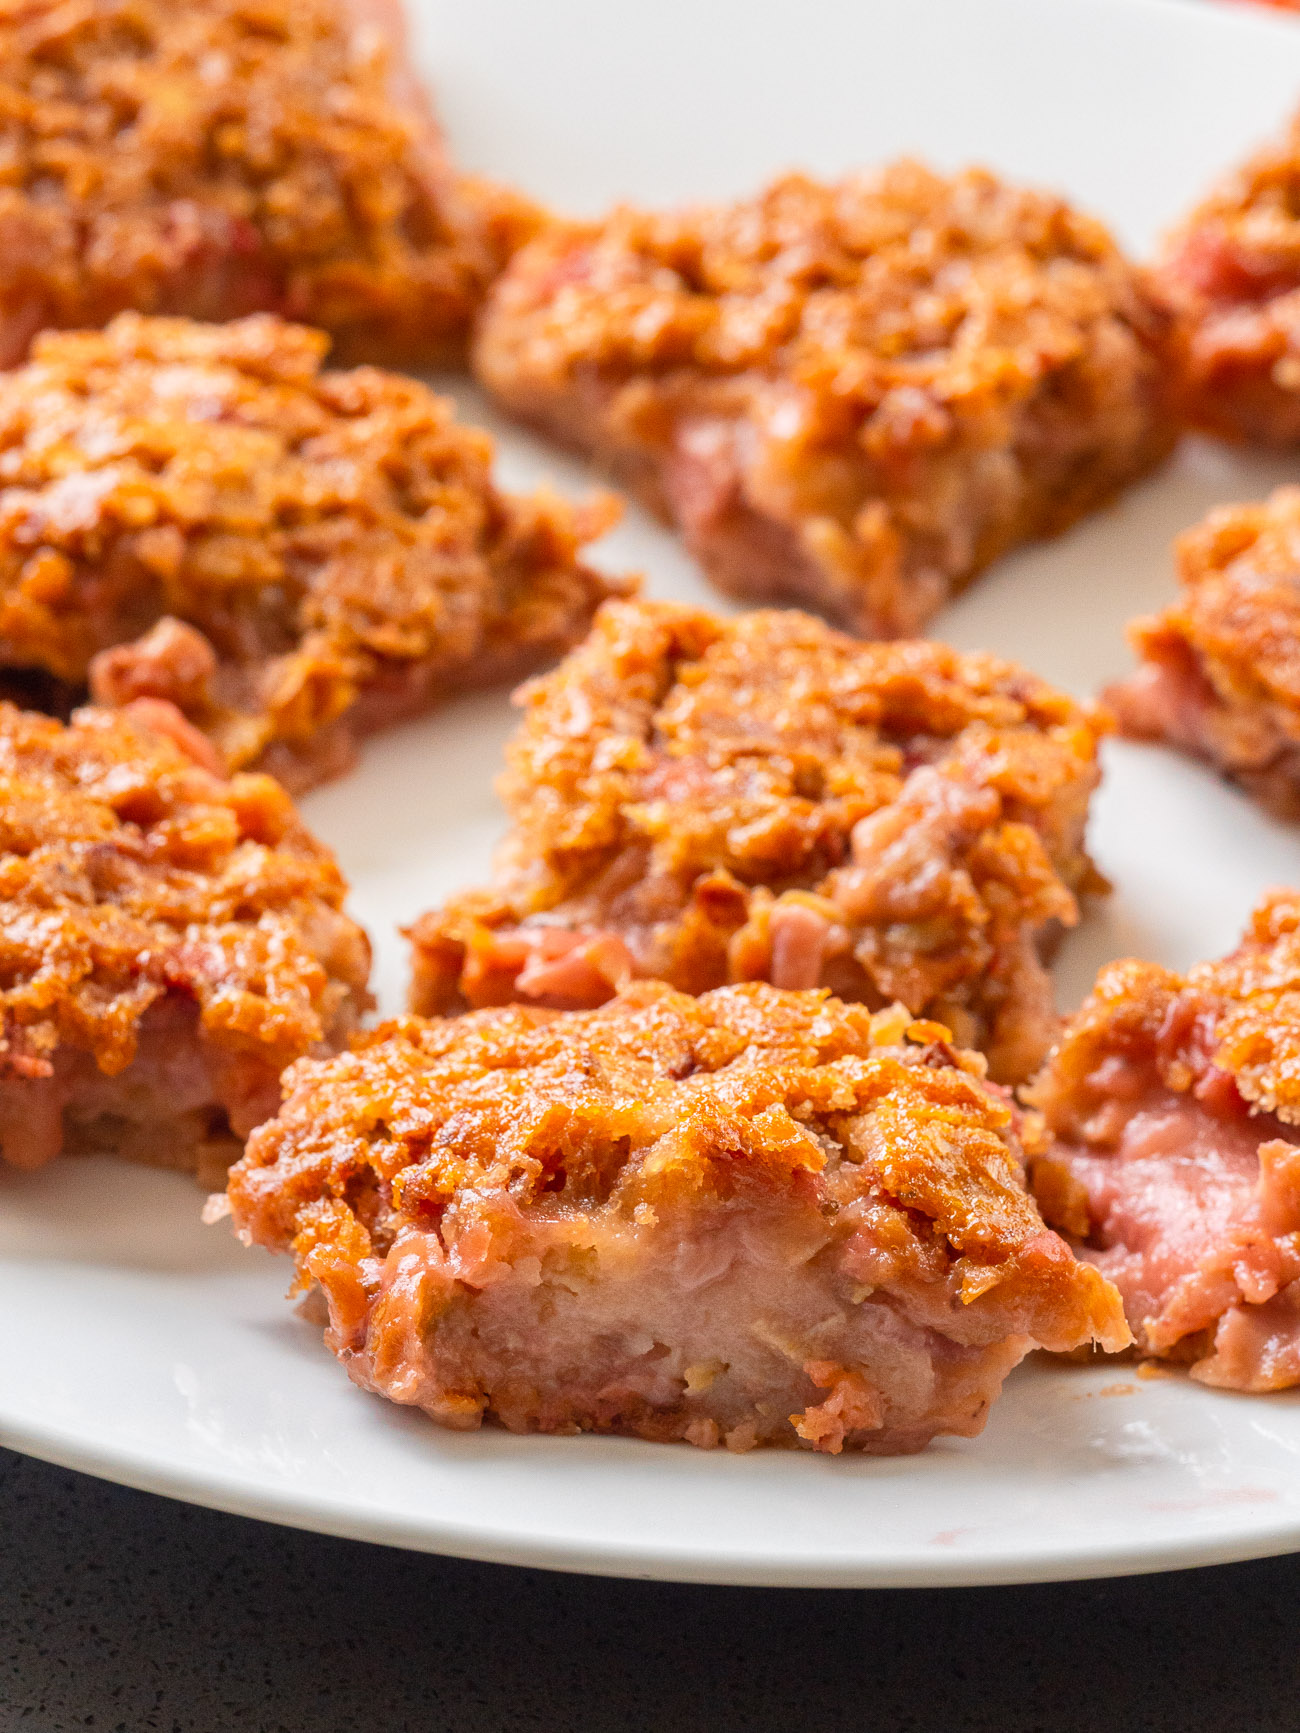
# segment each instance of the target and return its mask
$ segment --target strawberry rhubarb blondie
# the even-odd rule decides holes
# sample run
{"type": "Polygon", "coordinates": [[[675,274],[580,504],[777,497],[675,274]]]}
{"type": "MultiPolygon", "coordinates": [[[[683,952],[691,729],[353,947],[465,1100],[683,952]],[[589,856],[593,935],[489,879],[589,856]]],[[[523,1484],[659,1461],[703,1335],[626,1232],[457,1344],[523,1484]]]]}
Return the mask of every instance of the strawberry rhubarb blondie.
{"type": "Polygon", "coordinates": [[[1175,317],[1179,408],[1193,423],[1222,436],[1290,446],[1300,440],[1300,118],[1298,114],[1281,134],[1226,177],[1167,238],[1153,275],[1154,286],[1175,317]]]}
{"type": "Polygon", "coordinates": [[[412,1008],[425,1014],[517,1000],[559,1007],[596,1006],[634,976],[656,976],[689,993],[755,978],[796,990],[820,986],[878,1009],[895,1000],[950,1027],[961,1044],[984,1050],[999,1081],[1023,1080],[1040,1063],[1057,1028],[1042,947],[1077,916],[1079,894],[1103,887],[1083,847],[1089,797],[1098,780],[1099,718],[1021,668],[986,654],[962,655],[934,642],[861,643],[800,612],[763,611],[728,620],[670,603],[620,602],[602,607],[589,638],[556,671],[524,688],[525,721],[509,749],[502,791],[513,821],[488,888],[460,895],[415,923],[412,1008]]]}
{"type": "Polygon", "coordinates": [[[1177,541],[1176,552],[1181,588],[1178,600],[1159,615],[1134,620],[1128,634],[1141,660],[1136,672],[1105,695],[1125,732],[1136,738],[1164,740],[1208,761],[1282,818],[1300,818],[1300,487],[1278,489],[1266,502],[1221,508],[1177,541]]]}
{"type": "Polygon", "coordinates": [[[99,325],[126,309],[222,320],[262,309],[330,329],[344,359],[434,363],[459,354],[483,292],[514,246],[535,229],[539,215],[520,198],[455,172],[407,62],[399,0],[8,0],[0,10],[0,131],[5,169],[0,190],[0,365],[13,364],[40,328],[99,325]]]}
{"type": "Polygon", "coordinates": [[[1300,1385],[1300,892],[1276,891],[1261,901],[1238,948],[1222,960],[1199,964],[1185,976],[1136,960],[1109,964],[1026,1097],[1043,1113],[1056,1142],[1029,1162],[1032,1182],[1045,1217],[1118,1286],[1140,1352],[1188,1364],[1193,1379],[1225,1388],[1264,1391],[1300,1385]]]}
{"type": "Polygon", "coordinates": [[[210,765],[211,748],[172,708],[156,702],[129,711],[79,710],[69,724],[0,704],[0,1158],[20,1167],[36,1167],[65,1148],[196,1170],[208,1184],[221,1177],[249,1130],[277,1109],[282,1068],[306,1054],[331,1052],[346,1043],[368,1001],[369,946],[365,934],[342,910],[346,886],[330,853],[306,831],[284,791],[266,775],[219,776],[210,765]]]}
{"type": "Polygon", "coordinates": [[[370,368],[324,370],[325,335],[263,314],[220,325],[123,313],[103,331],[44,333],[27,364],[0,377],[0,667],[42,670],[75,687],[88,679],[96,700],[113,705],[145,696],[174,702],[208,736],[226,767],[268,769],[296,790],[348,766],[360,735],[415,713],[462,687],[515,678],[560,654],[584,633],[598,600],[621,589],[583,563],[581,547],[608,525],[616,508],[608,496],[578,508],[547,492],[511,497],[493,485],[489,437],[456,421],[451,404],[414,379],[370,368]]]}
{"type": "Polygon", "coordinates": [[[1166,318],[1104,228],[1061,201],[974,170],[948,178],[909,160],[829,185],[791,174],[735,205],[656,213],[621,207],[602,222],[555,224],[519,252],[490,295],[475,339],[477,373],[508,409],[595,456],[672,523],[718,585],[745,599],[802,602],[863,636],[908,635],[994,557],[1027,538],[1060,531],[1157,463],[1174,439],[1164,400],[1166,318]]]}
{"type": "Polygon", "coordinates": [[[896,1007],[874,1015],[827,996],[749,983],[694,998],[642,981],[599,1010],[566,1013],[512,1006],[434,1022],[408,1017],[361,1037],[346,1056],[296,1065],[279,1115],[255,1131],[219,1205],[246,1240],[294,1254],[300,1286],[320,1289],[328,1306],[327,1342],[359,1385],[462,1430],[491,1419],[515,1432],[609,1432],[742,1450],[760,1444],[885,1453],[920,1450],[935,1434],[976,1435],[1008,1372],[1033,1346],[1125,1345],[1128,1335],[1115,1289],[1046,1228],[1024,1186],[1020,1115],[1006,1092],[986,1083],[980,1057],[952,1049],[943,1030],[896,1007]]]}

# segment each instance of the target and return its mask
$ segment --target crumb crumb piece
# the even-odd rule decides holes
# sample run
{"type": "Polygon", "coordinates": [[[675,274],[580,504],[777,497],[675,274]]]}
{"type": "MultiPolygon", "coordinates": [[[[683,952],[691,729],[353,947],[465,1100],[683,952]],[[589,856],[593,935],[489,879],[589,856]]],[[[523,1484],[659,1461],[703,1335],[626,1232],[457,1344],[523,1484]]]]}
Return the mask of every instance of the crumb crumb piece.
{"type": "Polygon", "coordinates": [[[872,1013],[828,996],[747,983],[693,997],[640,981],[597,1010],[570,1013],[509,1005],[443,1021],[406,1017],[359,1037],[345,1056],[295,1065],[280,1114],[256,1130],[228,1185],[234,1223],[256,1243],[292,1253],[301,1285],[319,1288],[330,1306],[326,1341],[359,1384],[461,1430],[491,1421],[518,1432],[612,1432],[739,1451],[766,1445],[884,1454],[921,1449],[936,1433],[977,1434],[1006,1374],[1035,1343],[1063,1351],[1095,1337],[1116,1348],[1128,1340],[1116,1291],[1046,1228],[1026,1189],[1017,1106],[945,1040],[878,1043],[872,1013]],[[999,1276],[968,1300],[963,1287],[983,1267],[999,1276]]]}
{"type": "Polygon", "coordinates": [[[1281,819],[1300,819],[1300,487],[1277,489],[1266,502],[1219,507],[1175,544],[1181,593],[1161,614],[1132,621],[1128,635],[1141,661],[1137,672],[1105,694],[1126,733],[1138,739],[1158,739],[1208,761],[1281,819]]]}
{"type": "Polygon", "coordinates": [[[1171,448],[1176,432],[1165,403],[1168,318],[1102,226],[1057,198],[1014,186],[981,169],[945,177],[909,160],[830,184],[792,173],[735,204],[654,213],[621,206],[600,223],[555,223],[518,253],[489,296],[476,336],[477,374],[510,410],[595,456],[673,524],[719,586],[751,602],[799,602],[866,636],[909,636],[994,557],[1027,538],[1057,532],[1151,467],[1171,448]]]}
{"type": "Polygon", "coordinates": [[[1167,237],[1152,277],[1156,291],[1173,312],[1176,324],[1175,360],[1181,412],[1196,425],[1221,436],[1288,446],[1300,441],[1300,372],[1295,353],[1300,340],[1300,113],[1280,135],[1223,178],[1167,237]]]}
{"type": "Polygon", "coordinates": [[[262,774],[216,778],[175,743],[122,713],[83,708],[66,724],[4,704],[0,713],[0,1150],[10,1164],[36,1168],[63,1149],[118,1153],[148,1163],[188,1168],[208,1188],[220,1187],[243,1139],[280,1101],[280,1072],[297,1058],[334,1051],[346,1042],[368,1004],[369,945],[362,930],[342,912],[346,886],[331,853],[308,833],[283,789],[262,774]]]}
{"type": "Polygon", "coordinates": [[[630,602],[603,606],[587,639],[555,672],[523,689],[524,723],[508,751],[502,791],[513,822],[488,888],[463,894],[414,923],[412,1009],[429,1015],[515,1000],[561,1008],[594,1007],[635,977],[657,977],[691,993],[750,978],[797,990],[820,985],[879,1010],[878,1041],[946,1039],[986,1055],[995,1081],[1020,1082],[1041,1063],[1058,1025],[1043,954],[1062,926],[1076,922],[1080,897],[1105,887],[1083,848],[1104,720],[1020,667],[985,654],[963,655],[931,642],[862,644],[799,612],[760,611],[729,620],[669,603],[630,602]]]}
{"type": "Polygon", "coordinates": [[[345,358],[430,365],[458,358],[483,293],[512,250],[537,229],[541,214],[517,195],[456,173],[408,64],[397,0],[188,0],[99,0],[87,5],[27,0],[0,13],[0,97],[5,113],[5,171],[0,210],[6,245],[0,269],[0,365],[12,365],[41,328],[98,326],[126,308],[217,321],[261,310],[308,320],[332,331],[345,358]]]}
{"type": "Polygon", "coordinates": [[[1075,1239],[1083,1256],[1114,1280],[1122,1295],[1146,1378],[1156,1358],[1186,1366],[1193,1379],[1212,1386],[1263,1392],[1300,1384],[1300,892],[1279,889],[1261,901],[1238,948],[1221,959],[1196,965],[1186,976],[1134,959],[1108,965],[1026,1096],[1041,1110],[1054,1139],[1047,1162],[1031,1160],[1029,1173],[1046,1220],[1075,1239]]]}
{"type": "Polygon", "coordinates": [[[608,496],[576,508],[552,493],[510,496],[493,484],[491,440],[456,421],[452,405],[414,379],[374,369],[324,369],[324,335],[262,314],[220,326],[124,313],[103,332],[45,333],[27,365],[0,377],[0,665],[46,672],[177,735],[188,727],[187,751],[210,753],[210,769],[266,768],[296,792],[350,766],[360,738],[466,688],[514,678],[558,656],[583,634],[599,601],[629,587],[587,566],[581,551],[618,513],[608,496]]]}

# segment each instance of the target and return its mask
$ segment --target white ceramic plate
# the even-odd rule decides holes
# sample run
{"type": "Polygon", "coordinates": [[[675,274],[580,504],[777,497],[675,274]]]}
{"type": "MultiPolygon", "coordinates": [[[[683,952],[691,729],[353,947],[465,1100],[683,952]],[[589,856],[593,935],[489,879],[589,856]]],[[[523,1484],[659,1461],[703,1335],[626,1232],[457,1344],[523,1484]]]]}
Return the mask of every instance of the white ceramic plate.
{"type": "MultiPolygon", "coordinates": [[[[206,1504],[340,1534],[500,1561],[715,1582],[889,1585],[1019,1581],[1154,1569],[1300,1549],[1300,1395],[1244,1398],[1132,1373],[1028,1364],[1014,1375],[983,1436],[894,1461],[758,1452],[743,1458],[613,1440],[454,1435],[355,1390],[283,1299],[286,1267],[198,1224],[196,1191],[181,1177],[73,1160],[34,1176],[0,1175],[0,1442],[94,1473],[206,1504]]],[[[949,166],[973,159],[1069,191],[1142,249],[1216,171],[1277,122],[1300,91],[1300,24],[1240,9],[1165,0],[480,0],[414,0],[417,47],[463,159],[569,208],[594,210],[620,195],[649,200],[741,192],[790,163],[832,172],[908,150],[949,166]]],[[[1198,769],[1156,750],[1111,746],[1091,835],[1116,894],[1069,942],[1057,969],[1062,1005],[1075,1003],[1103,959],[1134,951],[1179,967],[1227,946],[1265,885],[1300,878],[1300,831],[1276,826],[1198,769]]],[[[1171,593],[1167,540],[1215,502],[1254,496],[1300,468],[1190,444],[1161,476],[1060,542],[1011,558],[940,621],[950,640],[1009,653],[1082,694],[1127,666],[1122,622],[1171,593]]],[[[308,817],[340,854],[377,947],[385,1008],[399,1005],[405,964],[395,925],[482,872],[501,820],[490,786],[512,717],[504,697],[489,695],[373,744],[359,773],[307,801],[308,817]]],[[[701,581],[669,536],[634,512],[603,550],[610,567],[643,567],[653,593],[705,600],[701,581]]],[[[499,426],[506,479],[587,486],[579,466],[499,426]]],[[[499,425],[463,382],[451,382],[468,415],[499,425]]]]}

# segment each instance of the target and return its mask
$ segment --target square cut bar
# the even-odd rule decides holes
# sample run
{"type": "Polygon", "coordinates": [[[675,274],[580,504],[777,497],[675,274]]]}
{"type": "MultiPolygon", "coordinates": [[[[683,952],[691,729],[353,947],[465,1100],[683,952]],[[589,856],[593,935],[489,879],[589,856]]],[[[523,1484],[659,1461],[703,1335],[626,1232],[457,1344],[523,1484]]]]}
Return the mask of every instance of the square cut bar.
{"type": "Polygon", "coordinates": [[[934,642],[860,643],[799,612],[759,612],[728,620],[680,606],[635,601],[602,607],[589,638],[553,673],[523,689],[526,718],[509,751],[501,789],[514,822],[488,889],[460,895],[415,923],[412,1009],[427,1014],[517,999],[568,1008],[598,1004],[633,975],[659,977],[690,993],[753,978],[796,989],[820,986],[877,1008],[896,1000],[951,1027],[961,1044],[985,1050],[999,1081],[1023,1080],[1042,1060],[1058,1026],[1040,948],[1077,915],[1077,895],[1105,887],[1082,847],[1089,797],[1098,780],[1098,718],[1019,667],[985,654],[962,655],[934,642]]]}
{"type": "Polygon", "coordinates": [[[0,704],[0,1156],[17,1167],[37,1167],[62,1149],[115,1153],[149,1164],[194,1169],[207,1184],[220,1180],[246,1134],[279,1104],[279,1076],[289,1061],[342,1047],[368,1003],[369,946],[364,932],[341,911],[346,888],[332,855],[305,830],[282,788],[263,774],[219,779],[189,754],[207,750],[176,711],[156,706],[154,720],[171,726],[171,737],[121,712],[80,709],[69,724],[0,704]]]}
{"type": "Polygon", "coordinates": [[[456,174],[407,62],[399,0],[10,0],[0,11],[0,123],[6,167],[0,192],[0,364],[11,366],[40,328],[99,325],[125,309],[219,320],[267,310],[329,328],[345,359],[433,364],[459,356],[482,294],[514,246],[538,227],[539,214],[518,196],[456,174]]]}
{"type": "Polygon", "coordinates": [[[720,587],[744,599],[805,603],[861,636],[907,636],[994,557],[1027,538],[1059,532],[1152,466],[1173,444],[1162,402],[1166,320],[1104,229],[1056,198],[1017,188],[975,169],[948,179],[907,161],[832,185],[791,174],[739,204],[655,214],[621,207],[601,223],[555,225],[519,252],[490,295],[474,344],[477,373],[508,409],[593,455],[672,524],[720,587]]]}
{"type": "Polygon", "coordinates": [[[1298,113],[1284,133],[1227,176],[1167,238],[1153,273],[1153,286],[1175,318],[1179,409],[1192,423],[1220,436],[1283,445],[1300,442],[1300,117],[1298,113]]]}
{"type": "Polygon", "coordinates": [[[1181,589],[1178,601],[1158,615],[1132,621],[1128,635],[1142,662],[1137,672],[1105,693],[1124,731],[1135,738],[1163,740],[1208,761],[1281,818],[1300,819],[1300,488],[1282,488],[1263,503],[1223,507],[1176,541],[1176,553],[1181,589]]]}
{"type": "Polygon", "coordinates": [[[455,690],[516,677],[559,655],[584,633],[599,599],[627,588],[582,563],[581,548],[617,515],[609,495],[578,508],[549,493],[512,497],[494,487],[490,438],[455,422],[452,405],[412,378],[373,369],[322,370],[326,336],[263,314],[222,325],[122,314],[104,332],[48,333],[37,340],[31,362],[0,377],[0,667],[42,670],[74,686],[89,679],[98,702],[173,701],[209,736],[227,769],[257,765],[297,790],[348,767],[358,736],[422,710],[455,690]]]}
{"type": "Polygon", "coordinates": [[[1271,892],[1257,908],[1239,948],[1220,961],[1199,964],[1184,976],[1142,961],[1109,964],[1025,1098],[1043,1112],[1055,1144],[1031,1159],[1030,1174],[1043,1214],[1118,1286],[1140,1352],[1187,1364],[1194,1379],[1225,1388],[1266,1392],[1300,1385],[1300,891],[1271,892]]]}
{"type": "Polygon", "coordinates": [[[567,1014],[512,1006],[443,1021],[400,1020],[360,1038],[349,1055],[293,1068],[280,1115],[256,1131],[228,1186],[235,1224],[245,1239],[295,1254],[301,1285],[319,1284],[330,1307],[326,1340],[358,1384],[458,1429],[492,1418],[515,1432],[601,1431],[743,1449],[762,1443],[889,1453],[920,1449],[936,1434],[976,1435],[1008,1371],[1033,1347],[1128,1341],[1116,1292],[1045,1227],[1024,1186],[1019,1115],[1006,1092],[985,1083],[980,1057],[953,1051],[939,1026],[912,1023],[901,1006],[875,1015],[815,992],[791,993],[752,983],[690,998],[658,983],[638,983],[601,1009],[567,1014]]]}

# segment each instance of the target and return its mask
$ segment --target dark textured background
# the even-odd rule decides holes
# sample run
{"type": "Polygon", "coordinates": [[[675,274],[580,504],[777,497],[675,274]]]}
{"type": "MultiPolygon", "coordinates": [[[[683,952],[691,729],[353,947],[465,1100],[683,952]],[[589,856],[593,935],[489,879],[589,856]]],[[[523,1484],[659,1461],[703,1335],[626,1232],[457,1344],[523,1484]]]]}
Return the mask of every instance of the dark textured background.
{"type": "Polygon", "coordinates": [[[892,1733],[1296,1733],[1300,1726],[1300,1559],[1100,1583],[1018,1589],[880,1592],[737,1590],[609,1581],[440,1560],[283,1530],[123,1490],[0,1451],[0,1731],[10,1733],[428,1733],[892,1733]]]}

